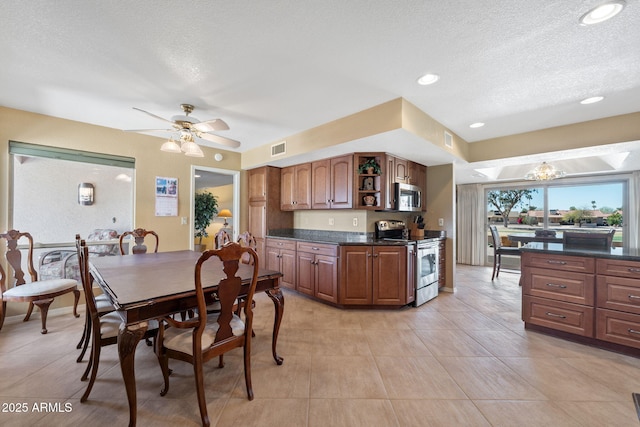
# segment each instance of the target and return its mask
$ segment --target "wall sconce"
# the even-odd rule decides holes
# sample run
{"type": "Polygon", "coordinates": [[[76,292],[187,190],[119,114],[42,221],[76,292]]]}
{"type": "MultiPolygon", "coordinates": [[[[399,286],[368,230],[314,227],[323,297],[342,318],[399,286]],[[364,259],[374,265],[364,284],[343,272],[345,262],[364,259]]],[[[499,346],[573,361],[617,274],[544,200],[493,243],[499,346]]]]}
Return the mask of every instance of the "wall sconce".
{"type": "Polygon", "coordinates": [[[94,201],[94,188],[93,184],[89,183],[80,183],[78,186],[78,203],[81,205],[92,205],[94,201]]]}
{"type": "Polygon", "coordinates": [[[228,227],[228,224],[227,219],[232,217],[232,214],[230,210],[228,209],[223,209],[219,212],[218,217],[223,217],[225,221],[224,222],[223,226],[224,228],[228,227]]]}

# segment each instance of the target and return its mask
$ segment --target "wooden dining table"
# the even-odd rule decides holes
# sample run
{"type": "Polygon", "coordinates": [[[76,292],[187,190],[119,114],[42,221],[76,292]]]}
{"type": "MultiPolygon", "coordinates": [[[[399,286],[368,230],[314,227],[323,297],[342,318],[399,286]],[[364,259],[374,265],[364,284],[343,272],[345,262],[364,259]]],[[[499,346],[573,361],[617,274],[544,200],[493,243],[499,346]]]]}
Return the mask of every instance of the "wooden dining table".
{"type": "MultiPolygon", "coordinates": [[[[129,405],[130,418],[129,426],[136,426],[137,403],[134,364],[136,347],[147,330],[151,320],[178,313],[182,313],[197,307],[194,280],[195,265],[201,253],[188,250],[133,255],[90,258],[90,271],[95,281],[110,298],[123,322],[118,335],[118,352],[129,405]]],[[[284,298],[279,286],[282,275],[280,272],[259,268],[256,292],[265,292],[274,303],[275,316],[272,340],[272,353],[276,364],[281,365],[284,360],[276,352],[277,339],[284,308],[284,298]]],[[[222,270],[222,262],[216,265],[213,261],[207,269],[203,269],[202,274],[205,295],[209,297],[221,279],[225,276],[222,270]]],[[[252,267],[241,263],[237,275],[243,279],[243,284],[248,287],[252,273],[252,267]]]]}
{"type": "Polygon", "coordinates": [[[553,236],[536,235],[535,233],[519,233],[515,234],[510,234],[506,237],[511,241],[525,244],[531,242],[561,243],[563,242],[562,232],[553,236]]]}

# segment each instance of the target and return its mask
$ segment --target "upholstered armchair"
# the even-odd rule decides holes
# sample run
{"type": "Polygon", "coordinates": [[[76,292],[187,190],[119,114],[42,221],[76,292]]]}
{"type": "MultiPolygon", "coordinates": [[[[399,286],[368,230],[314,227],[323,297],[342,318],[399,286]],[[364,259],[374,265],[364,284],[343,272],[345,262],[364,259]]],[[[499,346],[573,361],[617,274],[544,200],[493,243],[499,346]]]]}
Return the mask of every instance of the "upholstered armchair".
{"type": "MultiPolygon", "coordinates": [[[[75,279],[79,284],[81,279],[76,250],[55,250],[46,253],[41,256],[39,260],[39,274],[40,280],[44,280],[62,278],[75,279]]],[[[113,243],[88,246],[91,256],[107,256],[119,254],[119,247],[117,242],[113,243]]],[[[92,242],[110,240],[118,240],[118,231],[111,229],[95,229],[87,236],[86,242],[92,242]]]]}

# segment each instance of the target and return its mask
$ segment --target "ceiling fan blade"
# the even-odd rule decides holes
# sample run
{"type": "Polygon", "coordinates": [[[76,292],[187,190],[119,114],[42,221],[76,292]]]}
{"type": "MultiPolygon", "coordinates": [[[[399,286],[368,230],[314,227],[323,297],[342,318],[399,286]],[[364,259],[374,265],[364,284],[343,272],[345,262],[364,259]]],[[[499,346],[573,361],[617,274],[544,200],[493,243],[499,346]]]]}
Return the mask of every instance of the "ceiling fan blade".
{"type": "Polygon", "coordinates": [[[126,129],[125,132],[137,132],[141,133],[148,132],[175,132],[175,129],[126,129]]]}
{"type": "Polygon", "coordinates": [[[209,132],[214,131],[229,130],[229,125],[221,119],[214,119],[206,121],[192,124],[192,128],[194,128],[200,132],[209,132]]]}
{"type": "Polygon", "coordinates": [[[231,147],[232,148],[238,148],[241,144],[240,142],[224,137],[208,133],[197,132],[196,136],[202,139],[219,144],[231,147]]]}
{"type": "Polygon", "coordinates": [[[166,122],[171,123],[173,124],[174,122],[165,118],[158,116],[154,114],[141,109],[136,107],[131,107],[136,110],[144,113],[150,116],[166,122]]]}

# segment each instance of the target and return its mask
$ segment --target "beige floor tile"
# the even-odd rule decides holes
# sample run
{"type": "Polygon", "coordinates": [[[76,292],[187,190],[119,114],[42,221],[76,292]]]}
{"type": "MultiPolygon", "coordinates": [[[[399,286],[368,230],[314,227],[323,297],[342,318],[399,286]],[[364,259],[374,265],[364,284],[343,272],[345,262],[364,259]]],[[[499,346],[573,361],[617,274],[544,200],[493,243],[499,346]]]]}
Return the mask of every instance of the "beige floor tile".
{"type": "Polygon", "coordinates": [[[310,399],[309,406],[308,427],[388,427],[399,426],[399,424],[390,401],[386,400],[370,399],[310,399]]]}
{"type": "Polygon", "coordinates": [[[423,357],[375,357],[376,362],[385,387],[390,399],[463,399],[467,397],[449,374],[444,371],[438,361],[434,358],[429,356],[423,357]]]}
{"type": "Polygon", "coordinates": [[[371,351],[374,356],[431,356],[431,354],[425,345],[413,330],[399,330],[391,332],[387,330],[367,329],[363,331],[371,351]]]}
{"type": "Polygon", "coordinates": [[[234,398],[229,400],[224,408],[220,417],[214,425],[217,427],[239,427],[292,426],[307,426],[309,399],[268,399],[256,398],[252,401],[245,399],[236,399],[234,398]]]}
{"type": "Polygon", "coordinates": [[[445,312],[444,315],[461,329],[465,331],[478,330],[502,330],[505,328],[478,311],[467,311],[465,312],[445,312]]]}
{"type": "Polygon", "coordinates": [[[625,402],[563,402],[558,404],[561,409],[577,420],[581,427],[599,427],[604,426],[627,427],[637,427],[640,423],[633,403],[630,394],[628,398],[625,402]]]}
{"type": "Polygon", "coordinates": [[[311,367],[310,398],[352,398],[383,399],[388,397],[374,359],[370,356],[337,356],[316,355],[312,357],[311,367]]]}
{"type": "Polygon", "coordinates": [[[410,400],[393,400],[391,401],[401,426],[406,427],[446,427],[459,426],[490,427],[489,423],[477,408],[471,400],[422,400],[412,399],[410,400]]]}
{"type": "Polygon", "coordinates": [[[514,426],[523,427],[557,426],[568,427],[583,427],[578,420],[573,418],[554,403],[549,401],[516,401],[504,400],[500,401],[490,400],[473,401],[493,427],[512,427],[514,426]]]}
{"type": "Polygon", "coordinates": [[[499,360],[492,357],[437,357],[440,362],[470,399],[494,399],[545,400],[546,398],[543,394],[499,360]]]}
{"type": "Polygon", "coordinates": [[[417,330],[416,334],[422,341],[434,356],[491,356],[491,353],[475,340],[462,330],[417,330]]]}
{"type": "MultiPolygon", "coordinates": [[[[255,397],[266,398],[309,398],[309,392],[311,361],[311,355],[298,356],[292,355],[286,357],[286,363],[279,365],[275,364],[273,360],[252,360],[251,369],[252,386],[255,397]]],[[[244,378],[244,373],[242,372],[231,397],[236,398],[247,397],[246,384],[244,378]]]]}
{"type": "Polygon", "coordinates": [[[346,329],[338,331],[327,329],[313,330],[313,355],[323,355],[346,356],[352,355],[371,356],[371,351],[365,333],[359,329],[346,329]]]}

